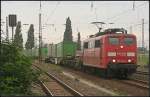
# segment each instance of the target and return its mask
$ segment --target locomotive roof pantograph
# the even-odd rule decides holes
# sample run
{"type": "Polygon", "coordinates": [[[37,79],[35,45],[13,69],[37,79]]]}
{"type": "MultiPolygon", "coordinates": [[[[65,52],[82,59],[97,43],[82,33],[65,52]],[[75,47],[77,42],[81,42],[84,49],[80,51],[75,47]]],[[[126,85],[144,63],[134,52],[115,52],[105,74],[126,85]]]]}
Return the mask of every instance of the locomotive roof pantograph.
{"type": "Polygon", "coordinates": [[[100,31],[93,35],[88,36],[91,37],[89,38],[96,37],[108,34],[121,34],[119,33],[123,34],[127,34],[127,30],[126,30],[123,28],[108,28],[110,29],[106,29],[102,32],[100,32],[100,31]]]}

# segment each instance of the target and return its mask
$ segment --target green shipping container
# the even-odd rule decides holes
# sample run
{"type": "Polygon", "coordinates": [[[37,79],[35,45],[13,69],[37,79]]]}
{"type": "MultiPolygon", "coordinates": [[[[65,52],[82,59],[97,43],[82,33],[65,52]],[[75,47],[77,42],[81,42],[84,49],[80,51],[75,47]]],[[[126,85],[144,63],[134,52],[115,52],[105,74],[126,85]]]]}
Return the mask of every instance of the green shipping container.
{"type": "Polygon", "coordinates": [[[76,43],[75,42],[65,41],[63,42],[61,42],[57,44],[57,49],[56,47],[57,54],[56,52],[57,56],[58,57],[64,57],[71,56],[75,56],[76,48],[76,43]]]}
{"type": "Polygon", "coordinates": [[[48,48],[44,47],[41,49],[42,57],[44,57],[44,58],[48,56],[47,53],[48,55],[48,48]]]}

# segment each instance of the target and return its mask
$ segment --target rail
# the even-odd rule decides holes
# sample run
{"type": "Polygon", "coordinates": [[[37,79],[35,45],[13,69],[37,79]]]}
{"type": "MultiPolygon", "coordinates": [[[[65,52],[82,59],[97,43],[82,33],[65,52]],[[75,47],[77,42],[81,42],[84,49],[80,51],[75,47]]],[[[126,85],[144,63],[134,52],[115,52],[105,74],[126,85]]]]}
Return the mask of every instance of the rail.
{"type": "MultiPolygon", "coordinates": [[[[44,73],[50,77],[50,78],[54,80],[62,86],[68,91],[70,92],[68,93],[70,93],[74,96],[84,96],[84,95],[74,89],[59,79],[50,73],[43,71],[45,72],[44,73]]],[[[55,96],[46,86],[41,80],[40,82],[46,94],[51,96],[55,96]]],[[[43,70],[42,69],[35,65],[32,66],[34,66],[40,70],[44,71],[43,70]]]]}
{"type": "Polygon", "coordinates": [[[131,80],[122,80],[121,82],[125,83],[126,84],[132,85],[143,89],[149,89],[149,87],[148,83],[141,80],[135,79],[137,80],[133,79],[135,80],[131,79],[133,80],[129,79],[131,80]]]}
{"type": "Polygon", "coordinates": [[[148,75],[149,75],[149,72],[139,71],[137,71],[136,74],[148,75]]]}
{"type": "Polygon", "coordinates": [[[49,96],[53,96],[52,92],[51,92],[45,84],[40,80],[39,81],[39,82],[41,85],[45,93],[49,96]]]}

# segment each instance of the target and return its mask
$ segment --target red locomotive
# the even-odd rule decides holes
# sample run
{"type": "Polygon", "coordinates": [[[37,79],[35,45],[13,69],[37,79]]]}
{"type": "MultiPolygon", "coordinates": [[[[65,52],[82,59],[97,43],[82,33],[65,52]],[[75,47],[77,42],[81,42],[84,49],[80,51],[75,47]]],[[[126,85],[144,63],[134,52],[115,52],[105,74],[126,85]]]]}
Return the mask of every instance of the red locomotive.
{"type": "Polygon", "coordinates": [[[90,38],[83,41],[84,45],[83,44],[82,54],[81,52],[77,52],[77,55],[80,56],[80,61],[82,62],[82,66],[83,68],[92,67],[99,70],[103,71],[103,72],[107,77],[118,76],[125,77],[125,78],[129,75],[134,74],[132,73],[136,72],[137,65],[137,49],[136,36],[131,34],[127,34],[127,32],[125,29],[121,28],[115,28],[113,29],[107,29],[103,32],[100,32],[94,35],[90,36],[90,38]]]}

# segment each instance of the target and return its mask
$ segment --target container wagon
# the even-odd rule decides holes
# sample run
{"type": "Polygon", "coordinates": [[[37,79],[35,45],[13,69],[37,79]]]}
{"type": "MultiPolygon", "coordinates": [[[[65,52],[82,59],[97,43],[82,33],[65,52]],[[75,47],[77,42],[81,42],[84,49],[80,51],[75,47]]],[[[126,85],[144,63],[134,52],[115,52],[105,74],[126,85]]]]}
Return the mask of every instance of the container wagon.
{"type": "Polygon", "coordinates": [[[77,44],[74,42],[68,41],[64,41],[62,42],[61,42],[57,44],[56,45],[56,53],[55,64],[62,64],[60,63],[64,62],[65,59],[70,59],[75,57],[76,52],[76,48],[77,44]]]}
{"type": "Polygon", "coordinates": [[[47,59],[46,57],[45,62],[55,63],[56,53],[56,44],[50,44],[49,43],[48,48],[47,59]]]}

